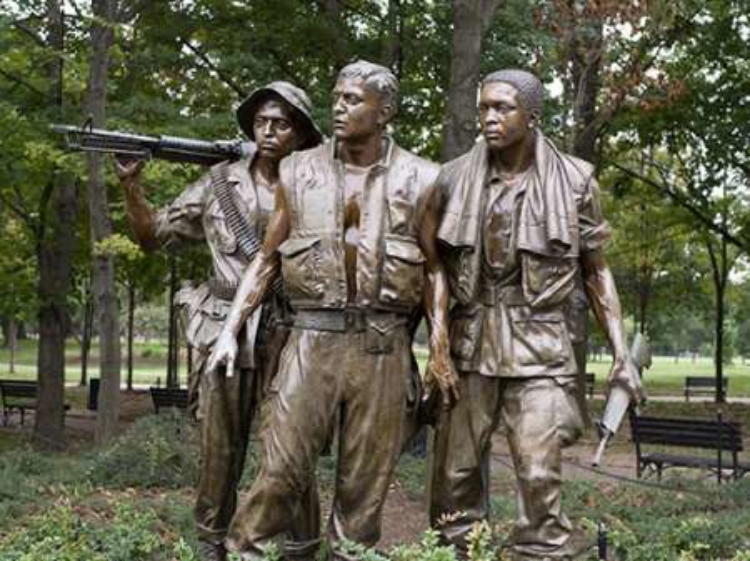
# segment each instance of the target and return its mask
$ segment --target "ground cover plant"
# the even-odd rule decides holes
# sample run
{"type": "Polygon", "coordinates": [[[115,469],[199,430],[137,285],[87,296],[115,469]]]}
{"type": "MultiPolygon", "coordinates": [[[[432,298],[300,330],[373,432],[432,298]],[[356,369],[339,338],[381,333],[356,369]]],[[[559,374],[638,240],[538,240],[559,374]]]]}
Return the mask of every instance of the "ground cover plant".
{"type": "MultiPolygon", "coordinates": [[[[0,431],[0,558],[4,561],[112,561],[193,561],[195,538],[192,527],[192,490],[197,472],[197,428],[181,414],[166,413],[141,417],[112,445],[104,450],[59,454],[40,453],[31,449],[18,429],[0,431]]],[[[619,561],[750,561],[750,478],[719,487],[711,480],[698,475],[690,478],[668,478],[663,486],[644,486],[615,479],[570,480],[564,486],[565,509],[593,541],[599,523],[608,527],[611,559],[619,561]]],[[[502,545],[515,515],[514,484],[510,470],[493,468],[493,523],[476,528],[472,538],[471,561],[503,560],[502,545]]],[[[436,535],[422,527],[388,546],[385,551],[369,550],[350,544],[349,555],[361,561],[454,561],[453,550],[439,545],[436,535]]],[[[393,486],[400,489],[397,525],[405,525],[408,518],[424,512],[427,461],[404,454],[393,486]]],[[[324,503],[330,503],[335,456],[321,458],[318,478],[324,503]]],[[[258,467],[253,446],[243,482],[248,485],[258,467]]]]}

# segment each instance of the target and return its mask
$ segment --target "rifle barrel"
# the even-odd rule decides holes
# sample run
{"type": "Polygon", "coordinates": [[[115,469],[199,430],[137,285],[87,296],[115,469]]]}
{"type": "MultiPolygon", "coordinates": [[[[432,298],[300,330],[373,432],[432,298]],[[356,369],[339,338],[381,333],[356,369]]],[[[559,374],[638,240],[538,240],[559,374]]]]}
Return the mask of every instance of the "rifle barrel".
{"type": "Polygon", "coordinates": [[[252,143],[244,143],[238,140],[233,141],[229,140],[210,141],[172,136],[149,136],[108,130],[57,124],[52,124],[51,129],[55,132],[64,135],[67,150],[75,151],[100,152],[124,155],[145,159],[155,158],[169,161],[207,165],[212,165],[225,160],[237,160],[251,155],[254,150],[252,143]]]}

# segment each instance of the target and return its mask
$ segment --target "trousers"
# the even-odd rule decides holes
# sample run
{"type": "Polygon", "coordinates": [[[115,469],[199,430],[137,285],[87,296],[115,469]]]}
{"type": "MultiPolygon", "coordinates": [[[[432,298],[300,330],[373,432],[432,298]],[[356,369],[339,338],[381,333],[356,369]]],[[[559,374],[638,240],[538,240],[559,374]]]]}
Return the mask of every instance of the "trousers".
{"type": "Polygon", "coordinates": [[[436,427],[430,502],[430,520],[445,542],[454,544],[459,552],[466,553],[466,538],[475,523],[488,519],[490,515],[490,470],[491,438],[501,418],[507,430],[507,438],[517,479],[517,520],[509,541],[510,548],[522,559],[565,559],[569,554],[567,543],[571,535],[572,525],[561,509],[562,448],[574,442],[582,433],[583,423],[576,401],[576,383],[574,378],[503,378],[463,372],[460,376],[459,389],[461,397],[452,409],[445,409],[440,412],[436,427]]]}
{"type": "Polygon", "coordinates": [[[229,529],[227,549],[243,553],[243,559],[262,559],[269,545],[290,531],[290,517],[295,499],[308,492],[312,482],[310,476],[334,425],[338,421],[338,448],[334,496],[328,531],[335,558],[341,558],[336,546],[345,540],[372,546],[379,540],[382,509],[400,451],[407,398],[407,387],[411,382],[411,358],[406,328],[402,325],[394,327],[382,352],[374,352],[368,331],[349,330],[341,332],[294,328],[282,353],[278,375],[271,386],[266,427],[262,432],[263,454],[260,472],[249,492],[243,499],[229,529]]]}
{"type": "MultiPolygon", "coordinates": [[[[262,417],[265,406],[264,402],[270,381],[276,373],[280,346],[286,339],[286,333],[271,333],[257,353],[263,369],[241,369],[230,377],[221,376],[209,377],[200,372],[199,391],[200,449],[201,459],[194,514],[198,539],[218,544],[223,542],[237,507],[238,486],[243,472],[251,429],[255,417],[262,417]]],[[[289,541],[286,545],[289,559],[313,559],[320,540],[320,510],[317,484],[313,472],[311,483],[295,504],[290,519],[289,541]]],[[[203,370],[206,356],[203,356],[198,368],[203,370]]]]}

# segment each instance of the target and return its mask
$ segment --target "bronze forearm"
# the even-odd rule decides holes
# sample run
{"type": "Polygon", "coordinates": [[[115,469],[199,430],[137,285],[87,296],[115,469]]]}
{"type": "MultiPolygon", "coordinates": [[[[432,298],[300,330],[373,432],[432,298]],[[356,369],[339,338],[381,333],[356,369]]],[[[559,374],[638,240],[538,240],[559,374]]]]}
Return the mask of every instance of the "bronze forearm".
{"type": "Polygon", "coordinates": [[[142,185],[137,177],[134,177],[123,180],[123,184],[125,188],[125,201],[127,217],[136,239],[139,245],[146,251],[151,251],[159,248],[160,244],[156,236],[156,219],[155,214],[148,203],[143,193],[142,185]]]}
{"type": "Polygon", "coordinates": [[[592,251],[583,255],[582,261],[587,295],[591,304],[598,323],[605,332],[615,358],[625,358],[628,352],[625,333],[622,318],[621,306],[612,274],[603,256],[600,251],[592,251]]]}

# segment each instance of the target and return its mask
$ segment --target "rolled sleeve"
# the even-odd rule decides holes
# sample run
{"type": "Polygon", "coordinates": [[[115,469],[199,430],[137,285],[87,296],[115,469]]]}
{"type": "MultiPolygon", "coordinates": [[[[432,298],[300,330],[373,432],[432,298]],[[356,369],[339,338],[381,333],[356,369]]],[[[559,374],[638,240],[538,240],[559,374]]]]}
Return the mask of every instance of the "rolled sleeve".
{"type": "Polygon", "coordinates": [[[202,221],[207,195],[211,185],[210,175],[206,174],[197,181],[191,184],[170,204],[158,212],[156,219],[156,236],[164,247],[170,248],[189,241],[199,241],[205,239],[205,232],[202,221]]]}
{"type": "Polygon", "coordinates": [[[596,250],[602,248],[612,236],[612,230],[610,225],[604,217],[601,206],[599,188],[595,179],[592,176],[588,181],[584,191],[583,196],[580,201],[578,212],[579,216],[580,242],[581,251],[586,252],[596,250]]]}

